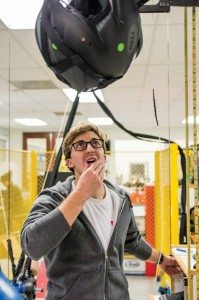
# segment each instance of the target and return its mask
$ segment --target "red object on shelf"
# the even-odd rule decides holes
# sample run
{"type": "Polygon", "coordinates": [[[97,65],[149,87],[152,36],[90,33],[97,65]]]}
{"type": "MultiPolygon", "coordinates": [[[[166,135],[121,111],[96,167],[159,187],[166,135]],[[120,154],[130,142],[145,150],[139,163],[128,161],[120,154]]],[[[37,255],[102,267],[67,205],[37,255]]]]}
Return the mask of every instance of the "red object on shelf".
{"type": "Polygon", "coordinates": [[[146,216],[145,220],[146,224],[146,240],[153,246],[155,245],[155,241],[154,230],[155,226],[154,221],[154,186],[147,186],[145,187],[146,201],[146,216]]]}
{"type": "Polygon", "coordinates": [[[146,262],[146,270],[145,275],[148,276],[155,276],[156,274],[156,264],[150,262],[146,262]]]}
{"type": "MultiPolygon", "coordinates": [[[[153,246],[155,245],[154,226],[155,228],[154,219],[154,186],[145,186],[145,191],[146,207],[145,228],[146,228],[145,233],[146,240],[153,246]]],[[[146,275],[149,276],[155,276],[156,274],[156,265],[152,263],[148,262],[146,262],[146,275]]]]}
{"type": "Polygon", "coordinates": [[[145,199],[146,195],[145,197],[145,192],[137,193],[134,192],[129,195],[131,200],[132,204],[145,204],[145,199]]]}

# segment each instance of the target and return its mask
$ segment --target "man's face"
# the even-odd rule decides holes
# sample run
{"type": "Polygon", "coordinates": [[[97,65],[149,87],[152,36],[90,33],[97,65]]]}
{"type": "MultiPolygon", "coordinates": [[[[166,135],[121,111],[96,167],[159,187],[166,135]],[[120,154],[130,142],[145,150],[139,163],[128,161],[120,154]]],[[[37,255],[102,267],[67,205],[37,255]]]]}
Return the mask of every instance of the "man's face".
{"type": "MultiPolygon", "coordinates": [[[[105,156],[103,147],[98,148],[94,148],[88,143],[86,149],[81,151],[79,151],[75,150],[74,146],[72,146],[71,151],[71,156],[68,160],[67,158],[67,166],[74,169],[74,174],[76,178],[77,181],[79,177],[83,172],[83,171],[87,169],[93,162],[98,161],[104,161],[105,163],[105,156]]],[[[78,136],[73,142],[73,144],[75,143],[85,141],[83,142],[89,142],[96,139],[99,140],[99,138],[93,131],[89,131],[85,133],[78,136]]]]}

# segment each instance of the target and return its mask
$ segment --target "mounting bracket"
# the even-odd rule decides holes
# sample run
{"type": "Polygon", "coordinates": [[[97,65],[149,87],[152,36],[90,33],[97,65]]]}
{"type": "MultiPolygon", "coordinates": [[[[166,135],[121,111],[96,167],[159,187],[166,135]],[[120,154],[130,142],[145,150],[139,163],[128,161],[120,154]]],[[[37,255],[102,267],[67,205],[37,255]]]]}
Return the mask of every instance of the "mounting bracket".
{"type": "Polygon", "coordinates": [[[137,2],[137,4],[139,8],[139,12],[142,13],[161,13],[170,12],[170,8],[171,6],[188,7],[199,7],[199,0],[159,0],[159,2],[158,3],[153,5],[147,4],[146,3],[150,0],[141,0],[137,2]]]}

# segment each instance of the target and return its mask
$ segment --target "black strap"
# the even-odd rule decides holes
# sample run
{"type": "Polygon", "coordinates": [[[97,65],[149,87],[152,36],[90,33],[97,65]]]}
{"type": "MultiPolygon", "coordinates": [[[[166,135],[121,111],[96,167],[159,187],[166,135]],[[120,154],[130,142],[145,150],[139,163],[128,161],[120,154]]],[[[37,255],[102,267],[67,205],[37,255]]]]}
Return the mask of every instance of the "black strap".
{"type": "Polygon", "coordinates": [[[18,262],[15,273],[13,280],[14,284],[16,282],[18,277],[22,270],[25,259],[25,252],[22,250],[19,261],[18,262]]]}
{"type": "MultiPolygon", "coordinates": [[[[56,176],[58,172],[59,167],[62,155],[62,144],[59,149],[58,153],[56,157],[55,164],[51,173],[48,173],[47,178],[45,183],[45,187],[49,187],[54,185],[56,176]]],[[[79,94],[77,93],[76,97],[70,112],[69,115],[65,129],[63,135],[63,139],[69,131],[73,123],[77,109],[79,102],[79,94]]]]}
{"type": "Polygon", "coordinates": [[[11,263],[12,267],[12,271],[13,277],[14,278],[16,270],[16,266],[14,262],[14,258],[13,254],[12,243],[11,239],[7,239],[8,251],[9,256],[11,263]]]}
{"type": "MultiPolygon", "coordinates": [[[[44,9],[43,12],[41,19],[41,28],[43,28],[50,39],[52,43],[54,43],[60,52],[66,56],[66,58],[69,58],[73,56],[74,54],[68,47],[68,46],[66,47],[64,43],[62,41],[60,36],[56,30],[52,28],[52,26],[50,23],[49,9],[44,9]]],[[[47,39],[46,42],[47,44],[47,39]]]]}

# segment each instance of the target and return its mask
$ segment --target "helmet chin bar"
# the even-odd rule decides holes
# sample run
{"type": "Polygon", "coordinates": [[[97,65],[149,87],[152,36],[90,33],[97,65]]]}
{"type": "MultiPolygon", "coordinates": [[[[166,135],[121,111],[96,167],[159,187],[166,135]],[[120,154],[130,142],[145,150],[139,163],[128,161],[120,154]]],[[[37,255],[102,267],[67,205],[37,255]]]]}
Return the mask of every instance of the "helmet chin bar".
{"type": "Polygon", "coordinates": [[[115,78],[115,79],[112,78],[108,79],[101,75],[96,73],[89,65],[78,56],[76,55],[77,56],[72,56],[71,59],[56,66],[49,66],[51,69],[56,75],[59,80],[63,82],[75,89],[79,92],[92,91],[104,88],[119,78],[115,78]],[[77,78],[74,77],[77,72],[78,76],[82,75],[82,82],[77,81],[77,78]],[[74,79],[72,86],[71,85],[71,83],[67,81],[67,76],[70,71],[70,80],[74,79]],[[67,67],[70,65],[70,68],[67,67]],[[64,72],[61,71],[64,70],[64,72]]]}

